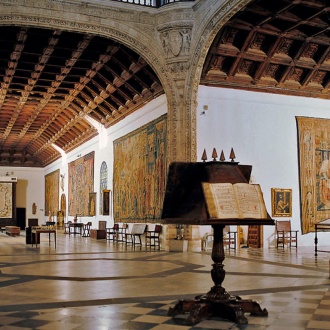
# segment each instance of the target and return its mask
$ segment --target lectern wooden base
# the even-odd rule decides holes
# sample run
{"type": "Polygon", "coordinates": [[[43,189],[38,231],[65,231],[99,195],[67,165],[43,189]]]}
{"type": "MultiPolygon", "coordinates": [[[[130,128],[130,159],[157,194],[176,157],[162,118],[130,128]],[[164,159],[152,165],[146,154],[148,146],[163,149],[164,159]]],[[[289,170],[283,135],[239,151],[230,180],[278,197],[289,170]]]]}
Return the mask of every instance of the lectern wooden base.
{"type": "Polygon", "coordinates": [[[250,315],[267,317],[269,312],[265,309],[262,309],[258,303],[249,299],[242,299],[238,296],[232,296],[222,287],[222,283],[225,277],[225,272],[223,262],[224,258],[223,237],[223,231],[224,225],[212,225],[214,232],[214,243],[212,251],[212,258],[214,262],[211,272],[211,276],[215,284],[207,294],[201,296],[197,296],[194,300],[179,300],[173,308],[169,308],[168,315],[173,317],[174,321],[188,325],[194,325],[209,317],[220,317],[234,322],[238,324],[247,324],[248,321],[244,314],[249,312],[250,315]],[[175,318],[176,315],[189,313],[188,317],[184,319],[180,318],[175,318]]]}
{"type": "Polygon", "coordinates": [[[177,323],[184,323],[187,325],[194,325],[209,317],[218,317],[232,321],[238,324],[247,324],[248,321],[244,314],[249,313],[255,316],[268,316],[268,311],[265,309],[261,309],[260,305],[256,302],[251,300],[244,300],[237,296],[234,296],[221,301],[211,301],[205,296],[200,296],[195,298],[195,300],[179,300],[176,304],[174,308],[170,308],[168,312],[168,316],[172,316],[174,320],[176,320],[175,316],[188,313],[190,314],[183,322],[181,318],[177,323]]]}

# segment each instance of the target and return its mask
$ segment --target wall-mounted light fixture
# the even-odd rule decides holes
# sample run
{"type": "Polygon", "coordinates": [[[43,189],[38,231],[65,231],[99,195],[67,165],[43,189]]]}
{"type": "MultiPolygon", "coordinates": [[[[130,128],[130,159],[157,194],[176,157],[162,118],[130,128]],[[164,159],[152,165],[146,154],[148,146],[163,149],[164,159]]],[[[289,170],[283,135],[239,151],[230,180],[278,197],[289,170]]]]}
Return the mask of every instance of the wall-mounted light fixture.
{"type": "Polygon", "coordinates": [[[202,110],[201,115],[205,115],[207,110],[208,110],[208,105],[204,105],[203,108],[203,112],[202,110]]]}

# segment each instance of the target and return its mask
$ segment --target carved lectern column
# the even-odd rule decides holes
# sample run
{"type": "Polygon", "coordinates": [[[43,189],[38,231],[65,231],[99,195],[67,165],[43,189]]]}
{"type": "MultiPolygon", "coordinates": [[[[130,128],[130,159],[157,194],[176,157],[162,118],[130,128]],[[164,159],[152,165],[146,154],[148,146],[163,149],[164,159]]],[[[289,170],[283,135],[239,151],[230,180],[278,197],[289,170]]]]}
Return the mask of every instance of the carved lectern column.
{"type": "Polygon", "coordinates": [[[224,266],[223,262],[225,258],[224,252],[223,237],[223,233],[224,225],[213,225],[214,238],[214,242],[212,250],[212,259],[214,263],[212,266],[211,275],[213,281],[215,285],[211,289],[205,296],[207,300],[220,300],[229,299],[230,296],[222,286],[225,277],[225,273],[224,266]]]}
{"type": "Polygon", "coordinates": [[[214,242],[212,252],[212,259],[214,263],[212,266],[211,275],[214,285],[209,292],[204,295],[195,297],[195,300],[179,300],[176,304],[174,308],[170,308],[168,312],[168,316],[175,316],[181,314],[189,313],[189,316],[184,321],[181,319],[177,319],[179,323],[184,323],[188,325],[193,325],[210,316],[215,316],[230,320],[239,324],[247,324],[248,320],[244,315],[244,313],[249,313],[256,316],[268,316],[268,312],[266,309],[262,309],[258,303],[249,299],[244,299],[244,300],[237,296],[231,296],[222,285],[225,277],[225,271],[223,262],[225,258],[224,252],[223,235],[223,229],[226,225],[212,225],[214,232],[214,242]]]}

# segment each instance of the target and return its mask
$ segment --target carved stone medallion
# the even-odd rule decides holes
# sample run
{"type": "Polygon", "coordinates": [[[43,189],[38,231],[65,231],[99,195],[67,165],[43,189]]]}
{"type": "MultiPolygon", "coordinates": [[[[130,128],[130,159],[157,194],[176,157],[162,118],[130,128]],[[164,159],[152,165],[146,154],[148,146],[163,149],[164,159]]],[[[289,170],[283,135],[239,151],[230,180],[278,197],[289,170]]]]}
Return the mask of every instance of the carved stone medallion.
{"type": "Polygon", "coordinates": [[[174,56],[178,56],[180,53],[182,46],[182,36],[179,31],[173,30],[171,31],[169,31],[168,34],[169,47],[171,51],[174,56]]]}

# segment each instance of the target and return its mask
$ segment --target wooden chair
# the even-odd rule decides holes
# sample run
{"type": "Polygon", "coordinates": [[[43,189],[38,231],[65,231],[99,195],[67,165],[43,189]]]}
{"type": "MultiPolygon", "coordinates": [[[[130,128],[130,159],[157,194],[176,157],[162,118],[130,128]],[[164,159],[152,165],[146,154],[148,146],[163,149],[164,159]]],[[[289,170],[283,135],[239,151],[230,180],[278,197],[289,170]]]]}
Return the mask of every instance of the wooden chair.
{"type": "Polygon", "coordinates": [[[128,230],[128,225],[127,223],[123,223],[119,228],[118,230],[117,241],[120,242],[125,242],[126,238],[127,228],[128,230]]]}
{"type": "Polygon", "coordinates": [[[150,247],[150,248],[153,247],[159,249],[160,249],[160,235],[162,230],[162,226],[160,225],[155,225],[155,226],[154,230],[146,231],[145,242],[147,248],[150,247]]]}
{"type": "Polygon", "coordinates": [[[137,244],[138,245],[142,246],[142,242],[141,237],[145,232],[146,228],[146,224],[133,224],[133,226],[131,232],[124,235],[125,237],[125,241],[126,245],[128,244],[132,244],[134,248],[137,244]]]}
{"type": "Polygon", "coordinates": [[[237,242],[237,233],[236,231],[232,231],[230,230],[230,226],[225,226],[225,227],[223,231],[223,242],[225,247],[228,247],[228,249],[232,249],[236,250],[237,242]]]}
{"type": "Polygon", "coordinates": [[[116,241],[118,237],[119,228],[119,224],[117,223],[116,222],[112,228],[106,228],[106,239],[109,240],[116,241]]]}
{"type": "Polygon", "coordinates": [[[291,221],[289,220],[280,220],[282,221],[277,220],[275,224],[275,229],[276,245],[277,249],[280,246],[284,248],[284,245],[287,244],[291,247],[295,247],[297,248],[298,237],[297,236],[298,230],[292,230],[291,227],[291,221]]]}
{"type": "Polygon", "coordinates": [[[72,221],[67,221],[69,222],[64,223],[64,234],[69,234],[70,228],[71,223],[72,225],[72,221]]]}
{"type": "Polygon", "coordinates": [[[84,224],[83,227],[83,235],[81,236],[86,237],[90,237],[90,231],[92,224],[92,222],[87,222],[87,224],[84,224]]]}
{"type": "Polygon", "coordinates": [[[214,237],[213,232],[211,233],[207,232],[207,234],[206,232],[202,238],[201,242],[202,246],[202,251],[212,250],[213,246],[214,237]]]}

